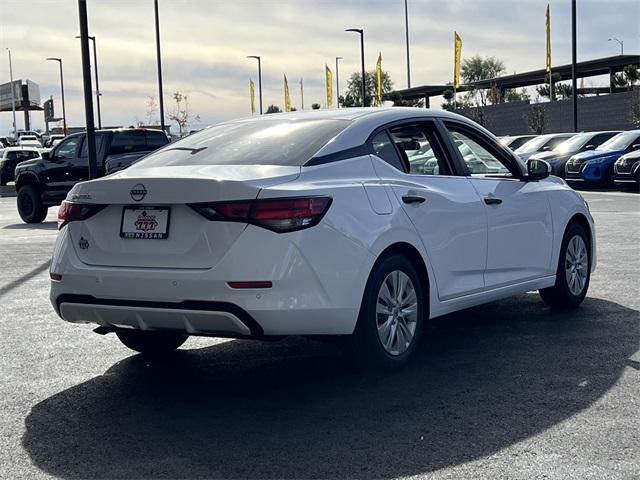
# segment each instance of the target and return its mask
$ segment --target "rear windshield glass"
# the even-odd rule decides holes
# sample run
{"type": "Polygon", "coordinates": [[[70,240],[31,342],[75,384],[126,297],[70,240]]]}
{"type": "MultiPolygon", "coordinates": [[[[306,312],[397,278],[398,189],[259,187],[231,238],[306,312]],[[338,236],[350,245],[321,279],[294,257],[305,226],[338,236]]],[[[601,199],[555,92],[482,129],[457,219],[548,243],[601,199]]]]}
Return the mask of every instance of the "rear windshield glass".
{"type": "Polygon", "coordinates": [[[191,135],[152,154],[135,164],[132,168],[144,168],[162,166],[207,165],[233,164],[238,165],[268,165],[301,166],[305,163],[326,144],[349,125],[350,120],[324,119],[303,120],[297,119],[278,119],[274,118],[217,125],[191,135]]]}

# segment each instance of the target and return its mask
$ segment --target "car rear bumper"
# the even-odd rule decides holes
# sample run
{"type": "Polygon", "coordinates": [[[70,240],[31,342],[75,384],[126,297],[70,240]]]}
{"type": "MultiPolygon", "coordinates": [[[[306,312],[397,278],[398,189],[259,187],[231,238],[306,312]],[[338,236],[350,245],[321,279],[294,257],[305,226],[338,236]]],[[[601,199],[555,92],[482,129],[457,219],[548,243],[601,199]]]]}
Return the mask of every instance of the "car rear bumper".
{"type": "Polygon", "coordinates": [[[51,264],[51,271],[61,276],[61,280],[52,280],[50,297],[54,307],[63,320],[75,323],[92,323],[113,328],[162,329],[178,330],[191,335],[214,335],[235,337],[279,335],[339,335],[352,333],[355,326],[367,277],[375,258],[366,250],[359,248],[334,229],[321,225],[293,234],[279,236],[258,227],[249,226],[221,261],[213,268],[198,269],[102,267],[84,264],[75,253],[67,227],[61,229],[51,264]],[[228,281],[271,281],[272,288],[236,289],[229,287],[228,281]],[[334,244],[335,249],[318,249],[318,245],[334,244]],[[323,262],[318,260],[318,254],[327,255],[323,262]]]}

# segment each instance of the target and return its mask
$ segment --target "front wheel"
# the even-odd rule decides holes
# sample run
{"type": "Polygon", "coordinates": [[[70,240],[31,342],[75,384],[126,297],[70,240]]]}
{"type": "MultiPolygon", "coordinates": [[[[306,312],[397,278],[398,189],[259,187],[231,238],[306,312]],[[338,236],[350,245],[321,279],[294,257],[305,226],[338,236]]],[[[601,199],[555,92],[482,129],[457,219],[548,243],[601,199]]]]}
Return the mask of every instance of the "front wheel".
{"type": "Polygon", "coordinates": [[[571,223],[567,228],[562,242],[555,282],[554,286],[539,291],[542,298],[548,305],[554,308],[576,308],[584,300],[589,286],[591,265],[590,239],[582,226],[576,223],[571,223]]]}
{"type": "Polygon", "coordinates": [[[425,289],[415,268],[407,258],[398,254],[393,254],[378,262],[374,267],[366,287],[355,331],[347,341],[347,352],[355,364],[360,368],[372,367],[387,370],[399,368],[407,362],[414,352],[421,336],[425,311],[425,289]]]}
{"type": "Polygon", "coordinates": [[[124,345],[133,350],[144,354],[153,355],[164,354],[169,353],[175,350],[183,344],[187,340],[188,336],[175,333],[167,332],[129,330],[128,330],[116,331],[117,337],[124,345]]]}

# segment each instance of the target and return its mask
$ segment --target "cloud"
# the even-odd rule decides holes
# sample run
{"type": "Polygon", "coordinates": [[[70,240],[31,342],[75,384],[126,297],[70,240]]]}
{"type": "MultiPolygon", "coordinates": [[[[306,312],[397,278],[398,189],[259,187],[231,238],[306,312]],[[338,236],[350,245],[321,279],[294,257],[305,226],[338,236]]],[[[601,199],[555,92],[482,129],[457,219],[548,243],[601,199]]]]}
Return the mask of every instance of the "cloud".
{"type": "MultiPolygon", "coordinates": [[[[340,66],[341,92],[345,92],[348,75],[360,68],[358,35],[342,31],[349,27],[365,28],[367,68],[373,68],[379,50],[383,55],[383,66],[400,89],[406,85],[403,0],[332,0],[248,1],[160,0],[163,67],[166,110],[171,110],[171,94],[178,90],[189,96],[191,110],[206,124],[249,114],[248,79],[257,80],[256,62],[245,57],[254,53],[263,57],[263,82],[264,104],[283,104],[282,77],[285,72],[290,81],[294,104],[299,104],[299,89],[292,86],[304,77],[306,105],[324,100],[324,63],[333,68],[336,56],[344,57],[340,66]]],[[[457,30],[464,39],[463,57],[475,54],[494,55],[504,60],[510,73],[539,68],[545,64],[544,14],[545,0],[409,0],[412,73],[412,85],[444,83],[451,79],[453,30],[457,30]]],[[[145,116],[148,95],[157,95],[153,2],[111,1],[89,2],[90,32],[97,37],[103,124],[128,125],[145,116]]],[[[43,61],[46,56],[63,56],[69,124],[84,124],[79,40],[74,38],[78,31],[77,1],[69,0],[49,1],[3,0],[3,13],[0,22],[0,46],[12,48],[15,78],[28,78],[40,84],[43,99],[53,95],[60,112],[57,64],[43,61]]],[[[579,1],[579,59],[588,59],[617,53],[618,46],[606,41],[611,35],[625,39],[626,51],[638,53],[638,22],[640,7],[635,0],[596,1],[579,1]]],[[[552,1],[554,64],[570,62],[570,1],[552,1]]],[[[1,114],[0,131],[9,131],[10,114],[1,114]]],[[[0,81],[8,81],[7,61],[0,62],[0,81]]],[[[33,114],[37,126],[43,126],[39,113],[33,114]]]]}

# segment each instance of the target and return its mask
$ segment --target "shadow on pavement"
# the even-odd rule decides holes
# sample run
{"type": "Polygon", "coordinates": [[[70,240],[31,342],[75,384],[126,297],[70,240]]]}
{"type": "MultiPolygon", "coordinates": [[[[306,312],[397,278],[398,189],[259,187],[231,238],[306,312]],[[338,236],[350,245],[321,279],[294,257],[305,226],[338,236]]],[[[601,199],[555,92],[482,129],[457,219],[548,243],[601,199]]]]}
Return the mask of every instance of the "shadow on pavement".
{"type": "Polygon", "coordinates": [[[37,467],[58,477],[89,478],[203,477],[252,478],[386,478],[423,473],[486,456],[552,426],[590,406],[615,383],[640,343],[638,312],[608,301],[588,298],[580,309],[566,313],[551,313],[533,293],[443,317],[425,339],[417,358],[405,370],[389,375],[353,373],[346,368],[333,345],[294,338],[275,343],[235,341],[197,350],[184,350],[161,362],[149,363],[137,354],[114,365],[103,375],[58,393],[34,406],[27,418],[23,445],[37,467]]]}
{"type": "Polygon", "coordinates": [[[22,230],[57,230],[57,221],[46,221],[41,223],[36,223],[27,224],[25,223],[4,225],[3,229],[22,230]]]}

